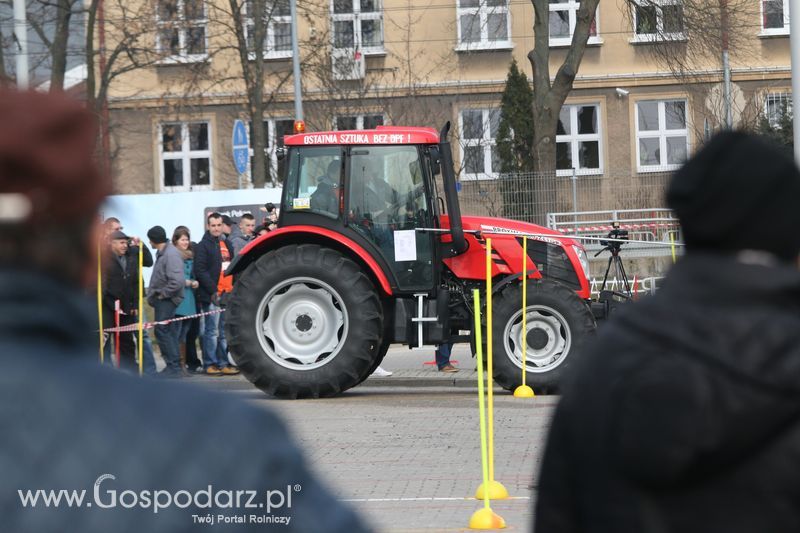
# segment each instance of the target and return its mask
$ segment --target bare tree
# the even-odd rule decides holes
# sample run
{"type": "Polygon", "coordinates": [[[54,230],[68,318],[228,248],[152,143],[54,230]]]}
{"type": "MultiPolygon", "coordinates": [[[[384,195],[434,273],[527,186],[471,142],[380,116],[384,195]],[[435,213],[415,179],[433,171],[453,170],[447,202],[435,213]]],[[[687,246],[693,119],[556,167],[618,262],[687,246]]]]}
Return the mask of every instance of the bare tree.
{"type": "Polygon", "coordinates": [[[534,95],[533,108],[534,136],[533,140],[534,162],[534,172],[555,172],[556,164],[556,133],[560,110],[572,87],[583,57],[592,27],[599,0],[590,0],[582,1],[578,10],[571,44],[562,63],[556,73],[555,78],[551,82],[550,67],[550,19],[549,0],[531,0],[534,10],[534,48],[527,55],[533,69],[534,95]]]}

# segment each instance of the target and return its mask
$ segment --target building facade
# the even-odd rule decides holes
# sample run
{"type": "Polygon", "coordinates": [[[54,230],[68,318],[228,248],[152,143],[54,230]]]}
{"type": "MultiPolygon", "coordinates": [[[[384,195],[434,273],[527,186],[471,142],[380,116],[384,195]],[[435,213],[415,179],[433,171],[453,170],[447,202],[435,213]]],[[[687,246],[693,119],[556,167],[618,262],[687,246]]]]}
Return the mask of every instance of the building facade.
{"type": "MultiPolygon", "coordinates": [[[[534,48],[534,10],[529,0],[306,0],[297,3],[304,112],[308,130],[370,128],[382,124],[441,127],[447,119],[453,123],[460,181],[485,182],[499,177],[496,141],[501,95],[512,59],[531,77],[528,53],[534,48]]],[[[109,92],[113,169],[117,193],[141,193],[233,188],[249,184],[250,176],[236,174],[231,153],[231,131],[236,118],[250,122],[242,61],[253,61],[257,49],[263,52],[266,149],[268,185],[280,182],[280,165],[275,153],[294,121],[291,34],[288,0],[266,0],[264,17],[266,29],[262,47],[254,45],[254,1],[156,0],[145,36],[159,55],[156,61],[117,76],[109,92]]],[[[623,176],[631,180],[676,168],[703,140],[724,123],[722,68],[716,50],[687,67],[678,60],[692,55],[693,37],[703,31],[680,0],[631,0],[631,4],[601,0],[574,87],[561,111],[557,139],[557,175],[599,178],[623,176]],[[677,59],[672,64],[664,48],[669,46],[677,59]]],[[[762,117],[774,122],[782,109],[791,105],[788,0],[751,0],[731,27],[732,112],[735,127],[752,127],[762,117]]],[[[569,50],[579,4],[579,0],[549,0],[551,76],[555,74],[569,50]]]]}

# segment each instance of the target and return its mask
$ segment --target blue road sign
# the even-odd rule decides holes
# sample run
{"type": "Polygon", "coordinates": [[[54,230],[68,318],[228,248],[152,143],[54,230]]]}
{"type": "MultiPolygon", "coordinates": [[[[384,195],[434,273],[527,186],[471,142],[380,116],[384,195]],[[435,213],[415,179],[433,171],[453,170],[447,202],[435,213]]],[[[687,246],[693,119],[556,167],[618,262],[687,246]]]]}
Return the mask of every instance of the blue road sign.
{"type": "Polygon", "coordinates": [[[244,122],[237,119],[234,123],[232,138],[233,158],[236,170],[239,174],[243,174],[248,171],[249,163],[249,145],[247,131],[244,122]]]}

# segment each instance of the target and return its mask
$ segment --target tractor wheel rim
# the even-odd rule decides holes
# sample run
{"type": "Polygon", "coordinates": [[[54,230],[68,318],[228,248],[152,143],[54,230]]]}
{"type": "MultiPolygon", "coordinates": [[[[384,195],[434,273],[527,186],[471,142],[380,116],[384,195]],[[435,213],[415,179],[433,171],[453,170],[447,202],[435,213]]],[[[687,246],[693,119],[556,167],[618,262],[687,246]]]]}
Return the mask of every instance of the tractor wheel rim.
{"type": "Polygon", "coordinates": [[[571,348],[571,333],[569,325],[562,314],[550,307],[539,305],[527,306],[526,315],[526,331],[523,340],[522,321],[522,310],[516,312],[507,322],[503,336],[506,352],[513,364],[522,370],[522,342],[527,340],[526,359],[526,371],[534,373],[542,373],[552,371],[564,361],[571,348]]]}
{"type": "Polygon", "coordinates": [[[255,327],[259,333],[258,337],[264,351],[273,361],[289,369],[306,371],[315,369],[330,363],[339,353],[347,336],[349,324],[347,310],[339,293],[328,284],[317,279],[306,277],[296,277],[278,283],[262,299],[257,310],[255,327]]]}

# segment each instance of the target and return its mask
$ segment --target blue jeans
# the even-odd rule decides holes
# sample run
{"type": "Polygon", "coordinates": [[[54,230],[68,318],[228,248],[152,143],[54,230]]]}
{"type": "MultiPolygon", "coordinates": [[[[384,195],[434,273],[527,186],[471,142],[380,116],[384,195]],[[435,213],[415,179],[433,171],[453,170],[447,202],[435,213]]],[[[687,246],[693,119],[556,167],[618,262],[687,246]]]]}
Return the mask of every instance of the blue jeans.
{"type": "MultiPolygon", "coordinates": [[[[169,374],[178,374],[180,371],[180,361],[178,335],[179,331],[180,323],[175,322],[165,325],[155,325],[155,333],[162,356],[166,364],[165,372],[169,374]]],[[[161,321],[174,318],[176,306],[171,300],[166,299],[164,300],[156,300],[154,308],[156,321],[161,321]]]]}
{"type": "MultiPolygon", "coordinates": [[[[213,365],[220,367],[228,366],[227,354],[227,347],[222,329],[224,323],[222,319],[222,313],[217,313],[208,315],[202,317],[202,347],[203,365],[206,369],[213,365]]],[[[206,312],[218,310],[218,306],[212,303],[202,303],[202,312],[206,312]]]]}
{"type": "Polygon", "coordinates": [[[192,324],[192,320],[184,320],[177,323],[178,325],[178,339],[179,343],[185,343],[190,328],[192,324]]]}
{"type": "Polygon", "coordinates": [[[452,347],[452,343],[446,343],[438,346],[435,352],[435,358],[438,370],[440,370],[447,365],[450,364],[450,359],[452,347]]]}

